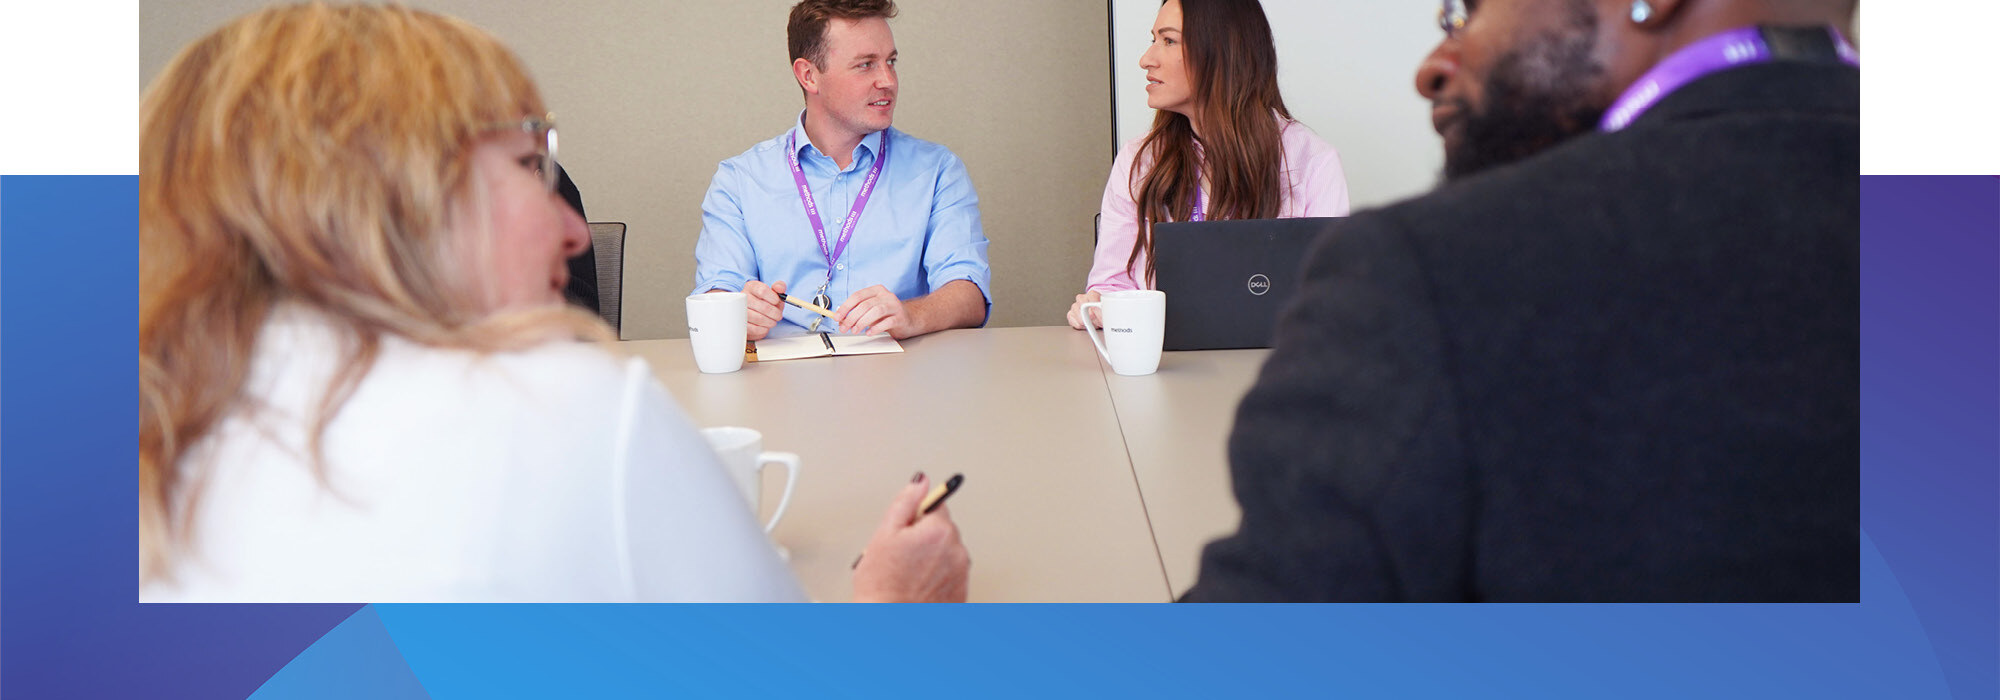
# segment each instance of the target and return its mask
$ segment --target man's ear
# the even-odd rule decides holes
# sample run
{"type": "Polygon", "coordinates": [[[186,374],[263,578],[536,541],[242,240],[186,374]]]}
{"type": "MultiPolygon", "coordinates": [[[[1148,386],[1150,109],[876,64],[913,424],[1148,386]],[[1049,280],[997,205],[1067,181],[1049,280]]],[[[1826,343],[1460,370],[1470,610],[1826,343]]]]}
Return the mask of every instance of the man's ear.
{"type": "Polygon", "coordinates": [[[1657,30],[1668,24],[1683,7],[1683,0],[1616,0],[1613,5],[1617,11],[1614,15],[1620,21],[1628,22],[1644,30],[1657,30]]]}
{"type": "Polygon", "coordinates": [[[794,60],[792,67],[795,78],[803,90],[808,94],[817,94],[818,69],[811,61],[805,58],[799,58],[794,60]]]}

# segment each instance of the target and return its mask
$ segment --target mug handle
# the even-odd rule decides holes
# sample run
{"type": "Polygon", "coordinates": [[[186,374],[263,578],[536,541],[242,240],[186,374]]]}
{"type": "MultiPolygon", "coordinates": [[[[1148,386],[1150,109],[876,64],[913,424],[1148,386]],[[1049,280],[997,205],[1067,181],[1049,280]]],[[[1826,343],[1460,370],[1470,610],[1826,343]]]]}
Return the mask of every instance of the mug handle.
{"type": "Polygon", "coordinates": [[[768,534],[772,532],[785,513],[794,490],[799,471],[800,459],[796,454],[785,452],[765,452],[758,455],[759,465],[758,473],[761,474],[763,467],[773,463],[785,466],[787,470],[787,479],[781,499],[769,521],[764,527],[764,531],[768,534]]]}
{"type": "Polygon", "coordinates": [[[1079,307],[1079,312],[1085,330],[1099,353],[1107,363],[1111,361],[1106,345],[1091,321],[1091,310],[1095,308],[1101,310],[1104,304],[1101,300],[1097,302],[1086,302],[1079,307]]]}

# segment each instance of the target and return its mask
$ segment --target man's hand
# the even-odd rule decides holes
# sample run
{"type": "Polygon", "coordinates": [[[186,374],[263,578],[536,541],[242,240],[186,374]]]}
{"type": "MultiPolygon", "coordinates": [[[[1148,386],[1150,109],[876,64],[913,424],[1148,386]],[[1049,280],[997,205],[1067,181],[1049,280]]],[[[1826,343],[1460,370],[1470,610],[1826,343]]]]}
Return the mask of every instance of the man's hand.
{"type": "Polygon", "coordinates": [[[769,285],[757,280],[750,280],[743,287],[746,295],[747,321],[747,340],[755,341],[765,338],[770,332],[783,318],[783,301],[781,297],[787,285],[783,280],[769,285]]]}
{"type": "Polygon", "coordinates": [[[849,334],[860,333],[866,334],[887,333],[898,339],[915,335],[913,325],[902,301],[885,287],[881,285],[874,285],[856,292],[834,310],[834,320],[838,322],[840,332],[849,334]]]}
{"type": "Polygon", "coordinates": [[[901,299],[882,285],[871,286],[853,294],[833,312],[841,333],[887,333],[893,338],[900,340],[950,328],[974,327],[983,323],[986,313],[985,297],[977,285],[970,280],[952,280],[929,294],[906,300],[901,299]]]}

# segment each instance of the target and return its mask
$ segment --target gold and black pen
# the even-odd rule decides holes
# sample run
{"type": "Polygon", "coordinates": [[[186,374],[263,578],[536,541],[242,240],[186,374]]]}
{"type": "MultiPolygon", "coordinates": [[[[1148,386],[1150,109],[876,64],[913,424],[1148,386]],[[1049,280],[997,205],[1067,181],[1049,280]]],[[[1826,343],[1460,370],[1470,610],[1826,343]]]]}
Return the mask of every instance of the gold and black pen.
{"type": "Polygon", "coordinates": [[[811,312],[816,313],[830,319],[835,319],[834,313],[810,301],[804,301],[797,298],[781,293],[777,293],[783,302],[811,312]]]}
{"type": "MultiPolygon", "coordinates": [[[[944,501],[957,491],[964,481],[963,473],[955,474],[945,482],[937,485],[930,491],[920,503],[917,517],[920,518],[930,513],[942,505],[944,501]]],[[[850,568],[857,568],[865,553],[856,557],[850,568]]]]}

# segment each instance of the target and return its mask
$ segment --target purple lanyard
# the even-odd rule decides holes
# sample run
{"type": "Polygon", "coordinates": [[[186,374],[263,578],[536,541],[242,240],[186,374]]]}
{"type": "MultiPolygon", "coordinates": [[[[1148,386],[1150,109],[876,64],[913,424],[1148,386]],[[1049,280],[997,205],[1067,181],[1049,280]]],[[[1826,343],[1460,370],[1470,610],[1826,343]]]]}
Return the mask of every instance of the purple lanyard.
{"type": "MultiPolygon", "coordinates": [[[[1757,27],[1742,27],[1705,38],[1674,53],[1645,74],[1622,94],[1600,121],[1600,131],[1611,132],[1621,130],[1672,92],[1699,78],[1734,67],[1773,61],[1773,52],[1757,27]]],[[[1858,65],[1858,56],[1852,45],[1836,31],[1828,28],[1841,61],[1849,65],[1858,65]]]]}
{"type": "MultiPolygon", "coordinates": [[[[1205,209],[1201,184],[1200,185],[1201,174],[1198,166],[1196,174],[1196,181],[1191,204],[1191,211],[1190,222],[1200,222],[1205,221],[1205,209]]],[[[1201,143],[1197,140],[1194,145],[1198,162],[1202,161],[1203,151],[1201,143]]]]}
{"type": "Polygon", "coordinates": [[[819,215],[815,201],[800,165],[796,143],[796,131],[789,135],[787,152],[790,168],[807,216],[827,264],[827,280],[829,285],[834,272],[834,266],[848,244],[862,212],[865,208],[888,158],[890,137],[889,132],[886,128],[881,133],[881,142],[875,161],[863,183],[847,217],[843,223],[836,243],[830,249],[823,221],[819,215]]]}

